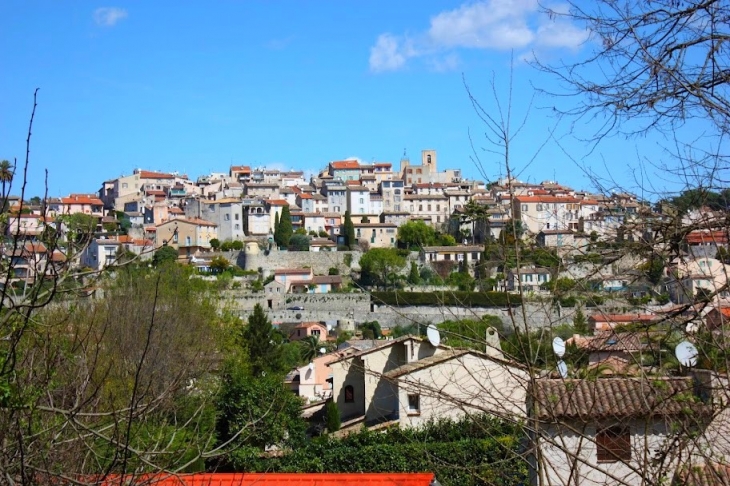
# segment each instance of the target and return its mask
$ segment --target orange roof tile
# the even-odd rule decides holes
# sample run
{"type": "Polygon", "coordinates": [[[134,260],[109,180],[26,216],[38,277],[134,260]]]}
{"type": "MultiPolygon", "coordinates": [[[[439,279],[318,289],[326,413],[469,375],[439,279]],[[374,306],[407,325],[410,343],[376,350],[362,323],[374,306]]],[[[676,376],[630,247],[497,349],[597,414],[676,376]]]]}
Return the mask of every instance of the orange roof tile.
{"type": "Polygon", "coordinates": [[[619,322],[624,323],[641,322],[652,321],[658,319],[658,316],[651,314],[595,314],[588,317],[596,322],[619,322]]]}
{"type": "Polygon", "coordinates": [[[284,268],[282,269],[276,269],[275,271],[275,275],[294,274],[308,274],[312,273],[312,270],[308,268],[284,268]]]}
{"type": "Polygon", "coordinates": [[[98,205],[103,206],[103,202],[97,197],[89,195],[81,194],[72,194],[68,197],[61,198],[62,204],[67,205],[77,204],[98,205]]]}
{"type": "MultiPolygon", "coordinates": [[[[153,486],[341,486],[358,484],[370,486],[430,486],[436,477],[433,473],[197,473],[195,474],[166,474],[152,475],[142,478],[135,476],[134,481],[142,479],[144,483],[153,486]]],[[[101,484],[107,486],[122,484],[125,479],[117,476],[107,476],[101,484]]]]}
{"type": "Polygon", "coordinates": [[[544,196],[515,196],[515,200],[519,201],[521,203],[532,203],[530,202],[539,203],[577,203],[581,201],[577,199],[572,197],[544,196]]]}
{"type": "Polygon", "coordinates": [[[141,170],[137,173],[141,179],[173,179],[176,177],[172,174],[155,172],[151,171],[141,170]]]}
{"type": "Polygon", "coordinates": [[[706,243],[725,244],[728,242],[728,234],[724,231],[692,231],[686,235],[686,242],[689,244],[702,244],[706,243]]]}
{"type": "Polygon", "coordinates": [[[251,167],[249,166],[231,166],[231,171],[243,173],[251,173],[251,167]]]}
{"type": "Polygon", "coordinates": [[[338,169],[342,170],[351,169],[359,169],[359,163],[356,161],[349,160],[347,161],[339,161],[331,162],[330,165],[333,169],[338,169]]]}
{"type": "Polygon", "coordinates": [[[286,200],[282,199],[269,199],[264,201],[273,206],[282,206],[289,205],[289,204],[286,200]]]}

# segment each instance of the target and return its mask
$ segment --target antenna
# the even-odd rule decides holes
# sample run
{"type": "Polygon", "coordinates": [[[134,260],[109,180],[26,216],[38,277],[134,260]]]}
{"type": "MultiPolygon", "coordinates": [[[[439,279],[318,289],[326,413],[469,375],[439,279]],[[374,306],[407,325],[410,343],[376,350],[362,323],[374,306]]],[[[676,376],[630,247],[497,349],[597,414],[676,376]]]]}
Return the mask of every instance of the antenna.
{"type": "Polygon", "coordinates": [[[568,374],[568,370],[567,365],[563,360],[559,360],[557,363],[557,369],[560,375],[563,379],[567,378],[568,374]]]}
{"type": "Polygon", "coordinates": [[[553,339],[552,343],[552,347],[555,354],[561,359],[564,355],[566,350],[566,346],[564,340],[558,336],[553,339]]]}
{"type": "Polygon", "coordinates": [[[683,366],[690,367],[697,365],[698,352],[697,348],[691,343],[687,341],[682,341],[676,346],[675,351],[675,355],[679,361],[683,366]]]}
{"type": "Polygon", "coordinates": [[[429,324],[427,328],[427,337],[429,341],[432,346],[437,347],[440,345],[440,334],[437,328],[433,324],[429,324]]]}

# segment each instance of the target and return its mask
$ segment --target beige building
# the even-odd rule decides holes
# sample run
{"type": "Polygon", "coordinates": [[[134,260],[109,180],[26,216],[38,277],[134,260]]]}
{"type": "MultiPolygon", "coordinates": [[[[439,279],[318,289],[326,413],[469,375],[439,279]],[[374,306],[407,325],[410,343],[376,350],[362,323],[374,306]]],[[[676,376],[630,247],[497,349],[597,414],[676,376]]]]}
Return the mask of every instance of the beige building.
{"type": "Polygon", "coordinates": [[[192,219],[178,218],[156,225],[156,247],[160,247],[164,245],[170,246],[178,250],[181,255],[191,255],[198,250],[207,250],[211,249],[210,240],[218,238],[217,227],[215,224],[201,219],[192,219]]]}
{"type": "Polygon", "coordinates": [[[443,193],[422,193],[420,194],[409,194],[404,196],[404,204],[405,210],[410,212],[412,219],[424,220],[426,223],[438,228],[448,224],[450,214],[449,210],[448,199],[443,193]]]}
{"type": "Polygon", "coordinates": [[[536,195],[538,196],[516,196],[514,200],[512,212],[518,220],[521,220],[525,230],[534,235],[544,230],[578,230],[581,214],[581,201],[571,196],[536,195]]]}
{"type": "Polygon", "coordinates": [[[434,347],[428,342],[412,336],[405,336],[394,340],[377,342],[376,346],[362,351],[358,350],[341,352],[341,357],[329,364],[333,377],[333,396],[343,421],[360,420],[369,425],[393,419],[397,414],[399,408],[398,401],[398,389],[395,382],[386,378],[384,374],[405,365],[446,351],[445,347],[434,347]]]}
{"type": "Polygon", "coordinates": [[[526,386],[529,376],[526,371],[504,360],[473,350],[450,350],[407,364],[385,373],[385,378],[392,381],[397,389],[398,407],[396,416],[400,426],[418,427],[438,419],[456,420],[467,414],[490,413],[500,417],[525,417],[526,386]]]}
{"type": "Polygon", "coordinates": [[[358,222],[358,218],[353,218],[353,223],[356,238],[360,241],[367,242],[371,248],[387,248],[394,247],[396,243],[397,233],[397,225],[393,223],[384,223],[376,222],[371,218],[368,223],[358,222]]]}

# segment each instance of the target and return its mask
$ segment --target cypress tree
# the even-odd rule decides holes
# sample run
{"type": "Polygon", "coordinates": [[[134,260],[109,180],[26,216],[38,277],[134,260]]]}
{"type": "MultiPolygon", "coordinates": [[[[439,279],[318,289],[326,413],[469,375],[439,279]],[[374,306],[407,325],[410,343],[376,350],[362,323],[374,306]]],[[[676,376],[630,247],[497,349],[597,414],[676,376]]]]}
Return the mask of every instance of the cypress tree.
{"type": "Polygon", "coordinates": [[[280,222],[279,213],[277,212],[275,213],[274,230],[274,240],[277,246],[281,246],[280,243],[280,222]]]}
{"type": "Polygon", "coordinates": [[[356,243],[354,226],[352,222],[350,212],[346,210],[345,214],[344,231],[346,240],[345,244],[352,250],[356,243]]]}
{"type": "Polygon", "coordinates": [[[293,228],[291,218],[290,210],[288,204],[282,208],[281,217],[279,223],[279,235],[280,239],[279,246],[287,247],[293,234],[293,228]]]}

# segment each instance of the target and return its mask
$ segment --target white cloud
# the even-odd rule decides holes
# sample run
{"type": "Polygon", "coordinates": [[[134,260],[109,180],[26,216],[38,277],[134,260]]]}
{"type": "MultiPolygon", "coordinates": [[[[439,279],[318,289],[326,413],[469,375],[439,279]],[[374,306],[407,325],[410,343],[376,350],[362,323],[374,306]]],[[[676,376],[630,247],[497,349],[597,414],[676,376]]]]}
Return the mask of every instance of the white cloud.
{"type": "Polygon", "coordinates": [[[95,10],[93,14],[94,21],[98,26],[107,27],[111,27],[115,25],[120,21],[126,18],[128,14],[126,10],[118,7],[102,7],[95,10]]]}
{"type": "Polygon", "coordinates": [[[375,45],[371,48],[369,62],[370,67],[372,71],[377,72],[396,70],[402,67],[409,56],[409,52],[406,48],[406,40],[387,33],[379,36],[375,45]]]}
{"type": "Polygon", "coordinates": [[[564,20],[557,20],[550,22],[546,22],[539,26],[537,33],[537,43],[540,47],[577,49],[588,39],[589,33],[586,29],[580,29],[576,26],[564,20]]]}
{"type": "Polygon", "coordinates": [[[538,5],[535,0],[488,0],[471,4],[466,4],[454,10],[440,13],[431,19],[431,24],[428,35],[435,45],[446,47],[490,48],[506,49],[525,46],[531,42],[534,35],[527,23],[527,16],[537,9],[538,5]]]}
{"type": "MultiPolygon", "coordinates": [[[[418,36],[400,36],[389,33],[381,34],[370,52],[370,69],[374,72],[394,71],[404,68],[410,59],[422,57],[431,68],[442,71],[456,68],[459,64],[455,51],[459,49],[493,49],[498,50],[523,49],[555,49],[562,48],[577,49],[587,38],[587,33],[560,16],[549,16],[543,11],[538,0],[480,0],[475,2],[466,3],[455,9],[439,13],[431,18],[429,28],[418,36]]],[[[555,12],[565,11],[564,3],[548,6],[555,12]]]]}

